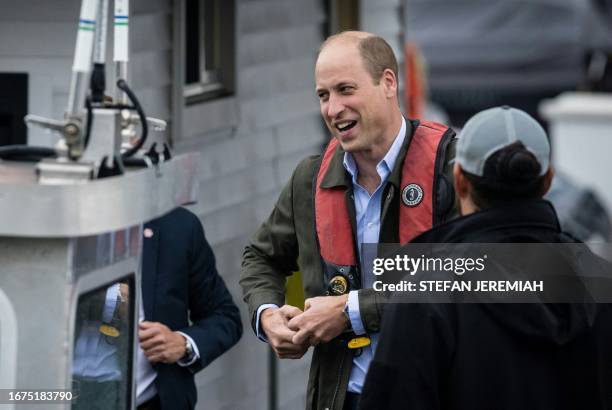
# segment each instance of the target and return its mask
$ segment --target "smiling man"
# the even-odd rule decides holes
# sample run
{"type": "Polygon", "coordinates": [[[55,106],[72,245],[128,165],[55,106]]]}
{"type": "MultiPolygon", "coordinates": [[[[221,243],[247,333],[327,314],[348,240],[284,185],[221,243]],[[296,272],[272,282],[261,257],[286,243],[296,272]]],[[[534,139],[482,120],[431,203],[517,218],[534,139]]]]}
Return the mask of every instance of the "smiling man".
{"type": "Polygon", "coordinates": [[[310,346],[315,346],[307,394],[307,409],[353,409],[357,407],[365,376],[375,348],[385,300],[381,294],[373,291],[374,273],[362,270],[360,261],[361,245],[365,243],[404,243],[452,215],[453,199],[450,161],[454,155],[454,133],[444,125],[405,119],[401,114],[398,98],[398,64],[391,48],[382,38],[369,33],[350,31],[331,36],[321,46],[315,68],[315,88],[322,116],[331,134],[331,141],[323,154],[304,159],[296,168],[267,221],[263,223],[244,252],[241,279],[245,300],[249,306],[254,330],[259,338],[268,342],[280,358],[300,358],[310,346]],[[285,278],[298,268],[301,272],[306,299],[304,311],[285,304],[285,278]]]}

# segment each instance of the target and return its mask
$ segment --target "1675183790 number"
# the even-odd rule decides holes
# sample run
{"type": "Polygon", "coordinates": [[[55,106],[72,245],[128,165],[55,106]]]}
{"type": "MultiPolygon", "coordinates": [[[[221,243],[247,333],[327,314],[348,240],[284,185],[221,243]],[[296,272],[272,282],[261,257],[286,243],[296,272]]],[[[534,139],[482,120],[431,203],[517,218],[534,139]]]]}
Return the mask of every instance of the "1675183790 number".
{"type": "Polygon", "coordinates": [[[8,404],[22,402],[69,402],[74,398],[73,393],[69,390],[27,390],[5,389],[0,391],[0,403],[8,404]]]}

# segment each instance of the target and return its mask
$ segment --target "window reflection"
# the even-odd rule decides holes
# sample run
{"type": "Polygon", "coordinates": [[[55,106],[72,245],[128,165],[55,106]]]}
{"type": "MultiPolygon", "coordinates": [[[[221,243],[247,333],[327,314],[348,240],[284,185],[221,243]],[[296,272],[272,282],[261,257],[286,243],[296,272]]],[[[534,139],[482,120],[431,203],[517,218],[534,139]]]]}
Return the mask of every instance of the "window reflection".
{"type": "Polygon", "coordinates": [[[73,389],[78,398],[72,402],[72,409],[129,409],[131,394],[131,350],[133,335],[133,291],[133,279],[126,279],[83,295],[79,298],[76,314],[74,354],[73,359],[73,389]]]}

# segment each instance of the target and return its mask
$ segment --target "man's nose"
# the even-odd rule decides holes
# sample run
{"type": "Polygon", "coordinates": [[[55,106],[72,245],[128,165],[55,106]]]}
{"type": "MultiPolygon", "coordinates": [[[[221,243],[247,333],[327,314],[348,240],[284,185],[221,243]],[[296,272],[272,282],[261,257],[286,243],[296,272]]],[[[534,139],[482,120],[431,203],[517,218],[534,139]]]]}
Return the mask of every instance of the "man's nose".
{"type": "Polygon", "coordinates": [[[328,118],[332,119],[338,116],[344,109],[345,108],[340,98],[336,97],[337,96],[330,95],[330,96],[327,102],[327,110],[326,115],[327,113],[328,118]]]}

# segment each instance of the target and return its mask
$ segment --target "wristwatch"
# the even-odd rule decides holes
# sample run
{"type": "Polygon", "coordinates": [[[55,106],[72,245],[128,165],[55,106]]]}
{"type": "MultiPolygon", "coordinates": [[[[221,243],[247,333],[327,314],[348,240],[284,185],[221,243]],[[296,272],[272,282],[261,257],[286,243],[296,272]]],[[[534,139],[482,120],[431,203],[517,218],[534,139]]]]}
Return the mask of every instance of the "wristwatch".
{"type": "Polygon", "coordinates": [[[347,302],[345,304],[343,311],[347,319],[347,323],[348,322],[346,331],[352,331],[352,325],[349,313],[349,303],[347,298],[347,302]]]}
{"type": "Polygon", "coordinates": [[[182,359],[183,361],[188,362],[192,360],[194,355],[194,351],[190,341],[188,340],[190,339],[185,338],[185,354],[182,359]]]}

